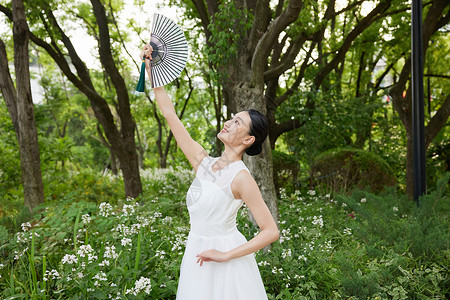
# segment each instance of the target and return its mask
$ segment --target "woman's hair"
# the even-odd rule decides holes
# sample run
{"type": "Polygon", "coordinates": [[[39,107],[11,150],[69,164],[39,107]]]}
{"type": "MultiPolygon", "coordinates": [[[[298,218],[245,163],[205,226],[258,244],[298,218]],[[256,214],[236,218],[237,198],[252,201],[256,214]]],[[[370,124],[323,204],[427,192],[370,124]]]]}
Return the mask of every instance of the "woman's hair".
{"type": "Polygon", "coordinates": [[[250,130],[249,134],[255,137],[255,140],[252,145],[248,147],[245,151],[246,155],[252,156],[260,154],[262,150],[262,145],[266,138],[268,134],[268,129],[269,123],[267,119],[263,114],[258,111],[253,109],[246,110],[251,118],[250,130]]]}

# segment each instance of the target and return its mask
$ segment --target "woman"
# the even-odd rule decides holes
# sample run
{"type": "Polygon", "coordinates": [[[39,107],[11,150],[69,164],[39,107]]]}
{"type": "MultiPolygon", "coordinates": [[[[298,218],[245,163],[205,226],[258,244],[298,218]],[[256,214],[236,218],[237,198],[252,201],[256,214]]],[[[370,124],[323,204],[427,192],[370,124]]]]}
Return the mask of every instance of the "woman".
{"type": "MultiPolygon", "coordinates": [[[[242,111],[226,122],[222,130],[217,136],[224,144],[225,149],[220,157],[215,158],[208,156],[204,148],[192,139],[180,120],[164,88],[154,88],[155,98],[179,146],[196,172],[196,176],[188,191],[186,200],[190,218],[191,228],[181,266],[177,295],[177,300],[214,300],[218,299],[229,300],[258,300],[267,298],[255,258],[253,253],[276,241],[279,235],[277,226],[268,208],[262,198],[259,188],[242,160],[243,153],[250,155],[260,154],[268,129],[268,122],[264,115],[255,110],[242,111]],[[236,214],[244,202],[249,209],[261,230],[250,242],[236,229],[236,214]]],[[[145,56],[147,73],[150,77],[151,46],[145,45],[140,58],[145,56]]]]}

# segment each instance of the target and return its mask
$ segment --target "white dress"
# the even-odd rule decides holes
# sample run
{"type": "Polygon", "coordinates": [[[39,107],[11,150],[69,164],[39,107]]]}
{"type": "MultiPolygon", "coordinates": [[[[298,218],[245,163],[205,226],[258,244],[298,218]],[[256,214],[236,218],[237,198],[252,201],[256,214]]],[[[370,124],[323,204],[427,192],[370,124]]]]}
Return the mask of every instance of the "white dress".
{"type": "Polygon", "coordinates": [[[252,254],[233,259],[227,262],[222,263],[207,261],[200,267],[196,255],[206,250],[213,249],[225,252],[247,242],[246,238],[239,232],[236,226],[236,216],[239,209],[243,204],[242,200],[234,198],[230,186],[236,174],[243,169],[249,171],[242,161],[237,161],[216,172],[212,172],[212,167],[219,158],[206,156],[202,161],[197,171],[196,176],[187,193],[186,201],[190,217],[190,230],[181,266],[176,300],[257,300],[268,299],[265,290],[254,255],[252,254]]]}

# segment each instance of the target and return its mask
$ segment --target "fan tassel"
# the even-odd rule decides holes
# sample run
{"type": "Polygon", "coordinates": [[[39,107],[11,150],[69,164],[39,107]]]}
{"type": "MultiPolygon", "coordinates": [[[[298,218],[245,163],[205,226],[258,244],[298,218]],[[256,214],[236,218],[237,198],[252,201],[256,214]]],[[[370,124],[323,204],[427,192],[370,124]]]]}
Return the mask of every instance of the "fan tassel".
{"type": "Polygon", "coordinates": [[[136,90],[138,92],[144,92],[145,88],[145,59],[144,57],[141,67],[141,69],[139,81],[137,85],[136,90]]]}

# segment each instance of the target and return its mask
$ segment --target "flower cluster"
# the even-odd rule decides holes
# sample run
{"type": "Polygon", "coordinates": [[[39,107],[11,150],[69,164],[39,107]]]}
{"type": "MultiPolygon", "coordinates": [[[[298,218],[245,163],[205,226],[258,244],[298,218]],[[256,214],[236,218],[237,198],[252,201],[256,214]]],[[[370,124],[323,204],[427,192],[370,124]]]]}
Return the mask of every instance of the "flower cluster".
{"type": "Polygon", "coordinates": [[[282,253],[281,255],[283,259],[288,258],[286,257],[291,257],[291,249],[283,249],[282,253]]]}
{"type": "Polygon", "coordinates": [[[47,269],[43,278],[44,281],[47,281],[49,279],[61,279],[61,277],[58,271],[54,269],[50,271],[48,270],[47,269]]]}
{"type": "Polygon", "coordinates": [[[323,222],[322,215],[318,215],[320,216],[313,216],[313,219],[312,224],[314,225],[318,225],[321,229],[323,226],[323,222]]]}
{"type": "Polygon", "coordinates": [[[95,254],[94,256],[94,251],[90,244],[86,245],[81,245],[77,253],[80,257],[86,257],[87,255],[88,261],[90,263],[98,258],[95,254]]]}
{"type": "Polygon", "coordinates": [[[95,279],[94,284],[97,288],[98,286],[99,288],[101,281],[107,281],[107,278],[105,273],[104,272],[100,272],[94,276],[93,279],[95,279]]]}
{"type": "Polygon", "coordinates": [[[99,215],[106,217],[108,217],[110,215],[114,215],[113,209],[111,205],[109,203],[103,202],[99,204],[99,215]]]}
{"type": "Polygon", "coordinates": [[[140,279],[135,282],[135,286],[133,288],[129,289],[126,290],[125,294],[132,294],[135,296],[136,296],[142,291],[143,291],[147,294],[150,294],[151,288],[151,283],[149,278],[141,277],[140,278],[140,279]]]}
{"type": "Polygon", "coordinates": [[[74,255],[66,254],[63,258],[61,262],[63,263],[61,264],[76,264],[78,261],[77,257],[74,255]]]}
{"type": "Polygon", "coordinates": [[[135,209],[133,205],[124,204],[122,210],[123,215],[127,217],[133,215],[134,215],[135,211],[135,209]]]}
{"type": "Polygon", "coordinates": [[[24,232],[28,231],[31,227],[31,224],[28,222],[24,223],[21,224],[21,225],[23,233],[24,232]]]}
{"type": "Polygon", "coordinates": [[[83,224],[87,224],[91,222],[91,218],[89,214],[86,214],[82,215],[81,219],[82,217],[82,220],[83,224]]]}

